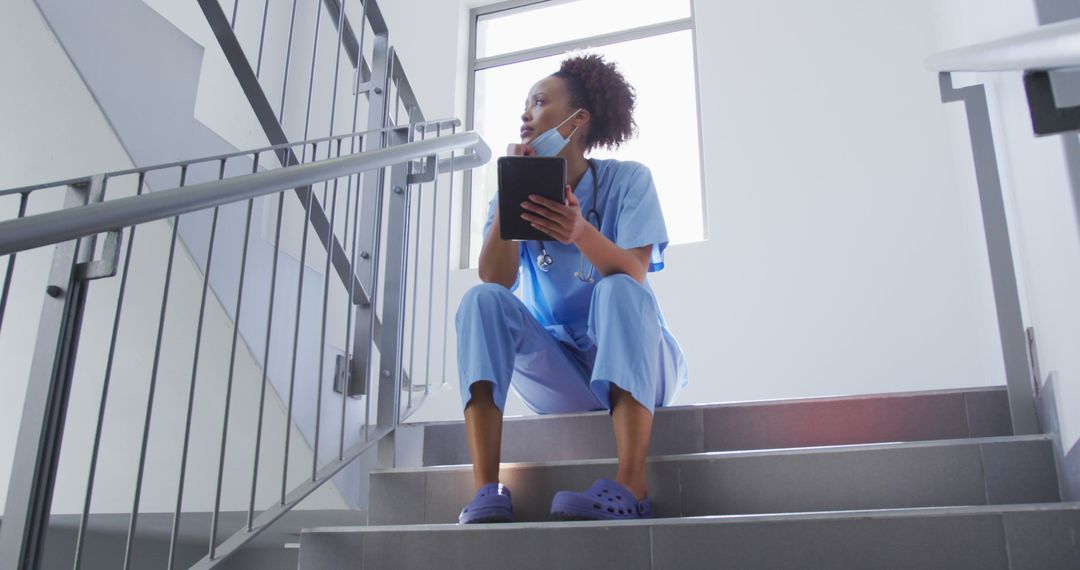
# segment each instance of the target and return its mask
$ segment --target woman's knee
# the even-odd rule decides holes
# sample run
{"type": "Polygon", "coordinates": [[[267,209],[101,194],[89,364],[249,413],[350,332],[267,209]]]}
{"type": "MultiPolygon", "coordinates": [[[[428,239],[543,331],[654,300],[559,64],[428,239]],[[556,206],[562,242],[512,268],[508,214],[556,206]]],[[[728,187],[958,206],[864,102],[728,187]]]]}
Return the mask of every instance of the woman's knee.
{"type": "Polygon", "coordinates": [[[622,273],[615,273],[607,275],[596,284],[593,292],[594,298],[598,296],[618,296],[616,297],[650,295],[644,286],[628,274],[622,273]]]}
{"type": "Polygon", "coordinates": [[[482,283],[469,289],[462,298],[457,311],[457,317],[460,319],[463,315],[473,311],[500,306],[508,300],[507,298],[516,299],[510,290],[501,285],[490,283],[482,283]]]}

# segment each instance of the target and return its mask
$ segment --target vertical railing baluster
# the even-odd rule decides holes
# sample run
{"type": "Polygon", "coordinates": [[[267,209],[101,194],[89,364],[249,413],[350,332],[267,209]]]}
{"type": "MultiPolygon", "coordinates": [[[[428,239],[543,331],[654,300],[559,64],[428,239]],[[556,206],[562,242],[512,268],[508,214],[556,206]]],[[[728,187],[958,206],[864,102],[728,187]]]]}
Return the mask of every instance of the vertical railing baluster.
{"type": "MultiPolygon", "coordinates": [[[[280,124],[285,125],[284,110],[288,81],[288,76],[290,65],[296,10],[296,0],[292,0],[292,4],[286,54],[282,84],[282,90],[279,107],[278,120],[280,124]]],[[[284,149],[280,161],[282,166],[288,165],[288,149],[284,149]]]]}
{"type": "MultiPolygon", "coordinates": [[[[274,246],[274,257],[272,263],[269,305],[267,313],[266,337],[264,345],[263,358],[263,371],[260,389],[254,457],[250,498],[247,516],[247,530],[252,529],[256,496],[264,412],[269,367],[269,353],[272,330],[278,261],[280,254],[280,242],[283,213],[284,192],[278,192],[279,199],[276,216],[274,246]]],[[[286,161],[282,156],[282,162],[286,161]]],[[[282,155],[287,153],[283,150],[282,155]]]]}
{"type": "MultiPolygon", "coordinates": [[[[425,349],[426,358],[425,363],[425,396],[429,393],[430,379],[432,322],[435,266],[435,243],[437,215],[437,208],[439,196],[438,191],[439,172],[438,170],[439,158],[436,153],[434,167],[434,179],[432,191],[432,197],[430,232],[429,259],[428,286],[427,323],[425,349]]],[[[441,138],[441,122],[436,124],[436,138],[441,138]]]]}
{"type": "MultiPolygon", "coordinates": [[[[344,448],[347,402],[351,384],[351,361],[353,355],[351,351],[352,335],[352,319],[353,315],[352,304],[355,286],[355,260],[357,245],[359,206],[360,202],[361,174],[356,174],[356,197],[353,218],[351,243],[349,251],[349,279],[346,323],[345,346],[345,375],[341,388],[341,409],[338,454],[338,459],[342,459],[344,454],[344,448]]],[[[348,216],[351,204],[351,199],[353,192],[352,175],[349,179],[346,207],[346,225],[345,232],[347,237],[349,226],[349,220],[348,216]]],[[[350,142],[350,155],[355,151],[356,136],[352,136],[350,142]]],[[[354,111],[354,133],[355,129],[356,114],[354,111]]],[[[361,149],[363,144],[361,139],[361,149]]]]}
{"type": "MultiPolygon", "coordinates": [[[[170,536],[168,562],[167,568],[170,570],[174,567],[176,551],[176,544],[178,537],[189,446],[199,359],[206,303],[210,280],[212,259],[220,207],[214,207],[212,215],[211,229],[207,251],[206,262],[198,315],[191,376],[186,411],[185,427],[181,452],[181,460],[176,502],[170,536]]],[[[220,162],[218,181],[223,179],[227,160],[223,158],[220,162]]]]}
{"type": "MultiPolygon", "coordinates": [[[[226,383],[226,389],[217,479],[214,506],[211,521],[209,556],[212,560],[216,553],[216,542],[220,511],[221,495],[223,481],[225,457],[227,444],[231,400],[235,369],[236,352],[241,320],[242,302],[254,198],[247,201],[244,236],[242,243],[242,253],[235,309],[228,372],[226,383]]],[[[252,173],[258,173],[260,154],[254,153],[252,173]]]]}
{"type": "MultiPolygon", "coordinates": [[[[118,331],[131,261],[131,255],[135,237],[136,226],[132,226],[129,231],[123,268],[121,275],[108,352],[102,387],[102,393],[99,403],[94,439],[91,450],[90,461],[83,507],[77,533],[74,557],[74,570],[79,570],[80,566],[89,514],[103,427],[106,406],[111,380],[112,370],[115,356],[118,331]]],[[[145,173],[138,174],[136,195],[141,195],[144,185],[145,173]]]]}
{"type": "MultiPolygon", "coordinates": [[[[317,7],[316,16],[316,23],[314,35],[311,63],[311,67],[309,73],[309,85],[303,135],[303,139],[307,141],[309,132],[311,109],[311,103],[313,91],[314,79],[318,49],[318,40],[321,22],[322,1],[316,0],[317,7]]],[[[304,157],[302,156],[300,162],[304,163],[304,157]]],[[[306,146],[302,148],[302,153],[306,150],[306,146]]]]}
{"type": "Polygon", "coordinates": [[[401,100],[400,95],[398,88],[397,80],[395,78],[394,82],[395,90],[395,107],[393,119],[392,123],[395,127],[399,126],[400,108],[400,104],[401,100]]]}
{"type": "MultiPolygon", "coordinates": [[[[329,279],[334,247],[328,247],[324,269],[323,303],[322,310],[319,348],[318,367],[315,376],[316,404],[315,425],[311,476],[314,481],[317,475],[322,404],[323,384],[322,380],[325,363],[326,329],[327,313],[329,297],[329,279]]],[[[336,239],[334,231],[336,219],[336,206],[338,191],[338,179],[334,179],[330,221],[329,228],[332,239],[336,239]]],[[[340,156],[341,146],[341,139],[337,139],[337,155],[340,156]]]]}
{"type": "MultiPolygon", "coordinates": [[[[444,291],[444,303],[442,365],[440,369],[442,377],[440,389],[448,385],[446,367],[450,316],[449,307],[449,297],[451,270],[451,260],[452,219],[451,214],[453,210],[454,170],[454,164],[455,152],[451,151],[450,156],[450,170],[449,174],[450,180],[447,229],[445,242],[446,246],[445,252],[446,268],[444,291]]],[[[451,135],[456,134],[456,124],[451,123],[451,135]]]]}
{"type": "MultiPolygon", "coordinates": [[[[303,286],[306,264],[307,245],[310,223],[309,223],[314,191],[308,191],[302,234],[301,249],[299,264],[297,292],[291,367],[289,386],[286,409],[286,416],[284,439],[284,449],[282,471],[282,480],[280,496],[280,502],[284,505],[287,488],[287,473],[289,458],[290,438],[292,411],[294,399],[296,371],[303,286]]],[[[313,143],[313,157],[317,151],[313,143]]]]}
{"type": "MultiPolygon", "coordinates": [[[[419,286],[420,240],[422,229],[423,183],[416,183],[416,198],[412,201],[413,189],[410,184],[409,192],[410,204],[416,201],[416,224],[415,237],[411,231],[407,234],[414,243],[412,282],[412,294],[410,316],[409,364],[407,376],[403,375],[408,381],[407,410],[412,408],[412,389],[417,377],[415,367],[416,345],[416,327],[417,297],[419,286]]],[[[412,121],[412,106],[407,110],[411,124],[412,121]]],[[[410,143],[413,139],[414,128],[410,127],[410,143]]],[[[426,127],[421,135],[422,140],[426,140],[426,127]]],[[[410,171],[412,166],[410,161],[410,171]]]]}
{"type": "MultiPolygon", "coordinates": [[[[171,282],[171,278],[179,224],[179,216],[174,216],[159,318],[150,382],[148,391],[143,430],[132,509],[129,520],[128,531],[125,547],[123,566],[124,570],[130,568],[139,508],[151,419],[163,337],[165,317],[171,282]]],[[[180,180],[181,188],[186,184],[187,164],[181,167],[180,180]]]]}
{"type": "MultiPolygon", "coordinates": [[[[401,288],[401,297],[397,300],[401,305],[401,319],[397,335],[400,339],[397,359],[395,363],[399,380],[395,383],[395,389],[401,390],[408,383],[408,402],[406,410],[411,404],[412,369],[406,371],[405,362],[405,320],[408,301],[409,285],[416,271],[410,269],[410,263],[415,256],[410,255],[410,249],[413,243],[413,218],[415,189],[408,179],[413,172],[414,162],[409,160],[404,187],[404,209],[403,262],[401,268],[400,278],[402,283],[401,288]]],[[[412,142],[414,138],[414,130],[411,126],[406,125],[408,136],[406,142],[412,142]]],[[[400,416],[400,409],[397,409],[398,415],[394,422],[395,426],[400,416]]],[[[412,353],[412,346],[410,346],[410,357],[412,353]]]]}
{"type": "MultiPolygon", "coordinates": [[[[335,52],[335,61],[332,86],[329,121],[328,136],[333,137],[339,74],[341,54],[341,43],[343,31],[345,0],[340,0],[339,7],[339,15],[338,26],[339,34],[335,52]]],[[[321,205],[325,210],[329,181],[324,181],[323,186],[323,192],[321,205]]],[[[334,242],[334,227],[331,225],[328,230],[329,239],[328,244],[334,242]]],[[[333,149],[328,140],[327,149],[327,159],[331,158],[333,149]]]]}
{"type": "Polygon", "coordinates": [[[235,30],[235,26],[238,8],[238,4],[239,0],[234,0],[234,4],[230,21],[230,25],[231,29],[235,30]]]}
{"type": "MultiPolygon", "coordinates": [[[[342,48],[341,46],[344,29],[345,0],[339,0],[338,39],[335,52],[335,62],[331,96],[329,130],[328,136],[333,137],[339,74],[342,48]]],[[[330,148],[328,145],[327,152],[327,158],[330,158],[330,148]]]]}
{"type": "MultiPolygon", "coordinates": [[[[9,257],[7,266],[5,272],[5,276],[0,294],[0,330],[2,330],[5,312],[13,276],[16,259],[16,253],[11,253],[9,257]]],[[[24,217],[28,202],[29,192],[24,192],[20,194],[20,201],[17,214],[16,219],[24,217]]]]}
{"type": "Polygon", "coordinates": [[[259,44],[257,54],[256,69],[255,74],[257,79],[261,72],[261,65],[263,53],[268,12],[269,0],[265,0],[264,5],[259,44]]]}
{"type": "MultiPolygon", "coordinates": [[[[361,29],[358,42],[356,68],[356,73],[357,79],[354,88],[354,94],[359,97],[359,82],[363,80],[362,73],[364,57],[364,44],[367,25],[366,24],[367,10],[368,0],[361,0],[362,7],[361,12],[361,16],[359,20],[361,29]]],[[[374,66],[374,61],[370,67],[369,65],[369,69],[373,74],[374,66]]],[[[356,132],[355,120],[353,126],[353,132],[356,132]]]]}

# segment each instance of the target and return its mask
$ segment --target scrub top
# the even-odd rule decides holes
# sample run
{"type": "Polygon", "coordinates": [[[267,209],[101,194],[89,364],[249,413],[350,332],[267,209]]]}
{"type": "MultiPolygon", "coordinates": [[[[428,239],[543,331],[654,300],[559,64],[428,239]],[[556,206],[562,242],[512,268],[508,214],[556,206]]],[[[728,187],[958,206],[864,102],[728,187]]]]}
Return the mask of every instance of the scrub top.
{"type": "MultiPolygon", "coordinates": [[[[640,162],[611,159],[592,159],[597,179],[594,192],[593,169],[587,169],[574,191],[585,217],[594,206],[600,217],[600,232],[621,248],[628,249],[649,245],[653,246],[648,272],[660,271],[664,266],[664,252],[669,242],[658,196],[650,170],[640,162]]],[[[521,264],[518,276],[510,290],[522,289],[522,300],[534,317],[559,340],[570,343],[582,351],[590,350],[595,344],[587,334],[589,309],[594,284],[584,282],[573,275],[582,267],[586,276],[591,270],[597,283],[602,277],[574,245],[551,240],[543,243],[554,262],[547,273],[540,269],[535,261],[541,252],[540,241],[518,242],[521,264]]],[[[679,353],[678,379],[672,384],[681,388],[687,384],[686,368],[677,342],[668,330],[658,303],[657,311],[665,338],[679,353]]],[[[493,220],[499,197],[497,192],[489,205],[483,233],[486,237],[493,220]]],[[[642,285],[655,297],[646,277],[642,285]]],[[[586,220],[595,225],[595,216],[587,216],[586,220]]]]}

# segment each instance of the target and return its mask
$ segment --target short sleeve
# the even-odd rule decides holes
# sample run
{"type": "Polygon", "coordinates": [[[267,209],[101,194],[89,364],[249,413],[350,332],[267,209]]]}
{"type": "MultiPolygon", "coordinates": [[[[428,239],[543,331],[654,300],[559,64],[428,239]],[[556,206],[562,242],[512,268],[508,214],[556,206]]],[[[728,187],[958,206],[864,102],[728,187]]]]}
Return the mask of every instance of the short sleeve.
{"type": "MultiPolygon", "coordinates": [[[[490,229],[493,224],[494,215],[498,202],[498,193],[497,191],[489,203],[485,222],[482,229],[482,245],[484,238],[485,240],[490,229]]],[[[514,291],[519,287],[521,272],[519,269],[516,279],[510,290],[514,291]]],[[[523,249],[523,244],[519,243],[519,257],[520,259],[523,249]]]]}
{"type": "Polygon", "coordinates": [[[650,170],[646,166],[632,162],[633,169],[624,183],[625,189],[620,202],[616,221],[615,244],[624,249],[630,249],[648,245],[653,245],[648,272],[654,272],[664,268],[663,254],[668,244],[668,237],[660,203],[650,170]]]}

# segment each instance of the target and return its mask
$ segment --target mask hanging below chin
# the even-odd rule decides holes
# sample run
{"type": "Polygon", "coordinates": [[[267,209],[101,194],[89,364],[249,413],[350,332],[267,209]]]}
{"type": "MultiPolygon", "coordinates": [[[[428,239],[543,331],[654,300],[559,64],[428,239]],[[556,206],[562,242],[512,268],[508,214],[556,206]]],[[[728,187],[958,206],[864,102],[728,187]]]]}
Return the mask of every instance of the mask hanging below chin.
{"type": "Polygon", "coordinates": [[[582,109],[579,108],[561,123],[539,135],[529,144],[539,156],[552,157],[558,155],[569,142],[569,138],[573,136],[578,127],[575,127],[568,137],[564,138],[557,129],[576,116],[582,109]]]}

